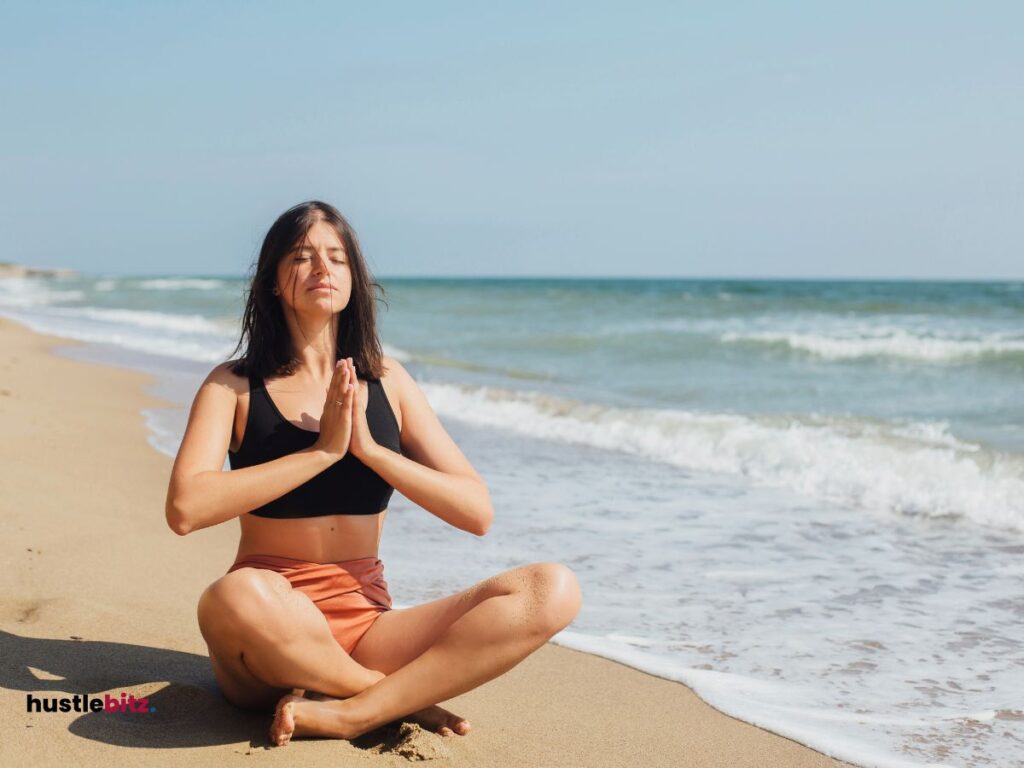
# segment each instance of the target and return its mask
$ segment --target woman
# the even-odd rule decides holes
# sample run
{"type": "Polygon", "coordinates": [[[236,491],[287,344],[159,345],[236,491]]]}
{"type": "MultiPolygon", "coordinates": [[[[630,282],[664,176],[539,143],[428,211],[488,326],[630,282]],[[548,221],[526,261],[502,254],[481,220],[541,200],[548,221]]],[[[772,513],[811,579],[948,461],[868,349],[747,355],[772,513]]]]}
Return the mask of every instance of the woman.
{"type": "Polygon", "coordinates": [[[198,390],[170,479],[166,512],[168,525],[180,535],[238,518],[241,536],[234,565],[202,593],[196,612],[217,682],[226,699],[240,707],[274,712],[270,740],[280,746],[296,736],[311,735],[350,739],[405,716],[444,736],[468,733],[469,722],[435,705],[505,673],[572,621],[581,604],[575,573],[560,563],[538,563],[503,572],[451,596],[406,609],[393,610],[378,551],[388,501],[394,489],[454,527],[483,536],[494,518],[488,488],[440,423],[417,384],[400,363],[382,353],[375,321],[373,283],[351,226],[333,206],[313,200],[289,209],[272,225],[264,240],[249,291],[238,349],[247,340],[245,355],[215,367],[198,390]],[[221,472],[226,452],[233,471],[221,472]]]}

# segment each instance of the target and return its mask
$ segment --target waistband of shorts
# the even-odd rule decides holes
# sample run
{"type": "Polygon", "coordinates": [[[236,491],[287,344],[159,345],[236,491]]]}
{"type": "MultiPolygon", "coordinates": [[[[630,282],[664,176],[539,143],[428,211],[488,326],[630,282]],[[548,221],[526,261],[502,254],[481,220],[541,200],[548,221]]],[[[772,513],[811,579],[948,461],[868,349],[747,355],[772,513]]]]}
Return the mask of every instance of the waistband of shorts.
{"type": "Polygon", "coordinates": [[[356,569],[360,570],[373,569],[383,564],[379,557],[367,557],[336,561],[331,561],[323,563],[275,555],[254,554],[245,556],[241,559],[234,562],[228,572],[247,566],[252,566],[283,570],[287,569],[310,568],[329,566],[338,566],[345,569],[356,569]]]}

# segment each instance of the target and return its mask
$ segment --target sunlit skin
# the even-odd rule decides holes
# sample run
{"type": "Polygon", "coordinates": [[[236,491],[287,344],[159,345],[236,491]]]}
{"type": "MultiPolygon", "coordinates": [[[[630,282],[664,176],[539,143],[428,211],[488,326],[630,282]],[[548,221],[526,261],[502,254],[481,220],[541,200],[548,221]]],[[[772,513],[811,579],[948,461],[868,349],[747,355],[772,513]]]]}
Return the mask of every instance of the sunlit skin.
{"type": "MultiPolygon", "coordinates": [[[[506,570],[452,595],[411,607],[382,612],[349,655],[334,639],[322,612],[279,572],[243,566],[213,582],[200,599],[199,619],[218,684],[229,700],[243,707],[262,710],[277,702],[269,736],[273,744],[286,745],[293,737],[314,736],[351,739],[402,717],[444,736],[466,735],[470,722],[437,705],[507,672],[571,622],[581,606],[577,576],[563,564],[543,562],[506,570]]],[[[322,422],[333,425],[350,418],[351,432],[347,450],[413,503],[456,528],[482,536],[494,512],[486,484],[447,433],[414,380],[396,360],[385,356],[380,382],[400,424],[401,454],[376,444],[366,421],[368,386],[349,359],[335,361],[339,315],[351,301],[354,279],[342,239],[331,225],[321,220],[277,263],[273,293],[280,302],[299,366],[290,376],[266,379],[267,392],[288,422],[323,436],[322,422]]],[[[386,511],[373,515],[346,514],[344,497],[338,499],[338,514],[305,518],[277,519],[243,514],[236,562],[250,555],[269,554],[323,563],[377,556],[386,511]]],[[[204,462],[207,468],[217,462],[208,444],[219,428],[198,418],[193,439],[187,429],[178,458],[184,476],[204,462]]],[[[225,375],[219,384],[237,404],[231,440],[235,451],[246,426],[248,382],[225,375]]]]}
{"type": "MultiPolygon", "coordinates": [[[[301,365],[289,382],[301,391],[325,391],[333,375],[338,314],[347,306],[351,297],[352,275],[344,246],[333,227],[321,220],[312,225],[303,243],[291,251],[278,265],[274,293],[281,298],[285,316],[301,365]]],[[[377,547],[385,513],[375,516],[333,516],[295,519],[285,521],[256,517],[247,522],[250,528],[265,527],[274,544],[274,550],[260,549],[263,538],[254,531],[242,541],[248,551],[297,552],[309,539],[309,528],[317,528],[311,539],[324,540],[324,528],[329,527],[330,538],[338,542],[339,550],[333,547],[320,562],[330,562],[377,555],[377,547]]],[[[411,715],[410,719],[442,735],[465,734],[471,729],[469,722],[436,705],[411,715]]],[[[303,697],[285,697],[300,707],[308,700],[331,701],[332,697],[310,691],[303,697]]],[[[360,423],[368,432],[365,416],[367,384],[359,380],[359,404],[364,415],[360,423]]],[[[348,368],[351,379],[358,378],[349,358],[341,363],[348,368]]],[[[371,683],[383,677],[383,673],[368,670],[371,683]]],[[[274,396],[280,407],[289,400],[286,396],[274,396]]]]}
{"type": "Polygon", "coordinates": [[[326,387],[334,372],[335,362],[334,349],[338,315],[348,304],[351,296],[352,282],[351,270],[343,245],[332,226],[321,220],[311,227],[304,242],[280,261],[277,269],[275,294],[280,296],[285,309],[284,313],[303,372],[326,387]],[[321,284],[329,287],[318,288],[321,284]]]}

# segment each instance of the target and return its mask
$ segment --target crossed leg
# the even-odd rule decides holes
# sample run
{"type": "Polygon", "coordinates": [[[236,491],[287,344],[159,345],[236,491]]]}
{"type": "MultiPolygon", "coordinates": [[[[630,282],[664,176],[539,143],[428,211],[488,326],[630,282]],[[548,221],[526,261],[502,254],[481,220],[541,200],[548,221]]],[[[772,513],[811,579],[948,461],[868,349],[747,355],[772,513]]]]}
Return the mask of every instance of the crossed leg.
{"type": "MultiPolygon", "coordinates": [[[[350,657],[337,643],[324,616],[305,593],[293,588],[284,576],[267,569],[241,568],[222,577],[209,586],[200,597],[197,611],[200,629],[208,646],[212,668],[219,687],[227,700],[239,707],[258,711],[273,712],[275,702],[297,689],[305,689],[305,695],[330,698],[354,695],[385,676],[384,672],[364,666],[350,657]]],[[[409,718],[432,731],[465,733],[469,723],[434,704],[414,713],[409,718]]]]}
{"type": "Polygon", "coordinates": [[[342,700],[315,701],[286,694],[278,701],[270,738],[278,745],[287,744],[292,737],[307,735],[351,739],[388,722],[415,713],[474,688],[508,671],[571,622],[580,609],[581,597],[575,573],[558,563],[538,563],[502,572],[460,593],[423,605],[382,614],[353,649],[351,661],[384,672],[385,676],[355,695],[342,700]]]}
{"type": "Polygon", "coordinates": [[[354,661],[337,643],[324,616],[307,595],[293,588],[283,575],[269,570],[245,567],[224,575],[208,587],[199,598],[197,614],[200,630],[208,646],[212,667],[219,686],[226,699],[240,708],[269,711],[281,696],[295,688],[315,690],[335,696],[351,696],[377,681],[383,674],[366,668],[354,661]]]}
{"type": "Polygon", "coordinates": [[[278,702],[271,734],[276,743],[285,743],[293,735],[313,734],[349,738],[408,714],[432,730],[465,733],[469,724],[435,705],[506,672],[570,622],[579,610],[581,597],[574,572],[561,564],[539,563],[503,572],[457,594],[415,607],[384,612],[364,635],[350,656],[336,643],[325,618],[306,595],[292,587],[282,575],[265,569],[243,568],[223,576],[205,590],[197,606],[200,629],[208,646],[214,674],[224,696],[238,707],[266,711],[278,702]],[[314,702],[289,695],[295,689],[314,691],[327,697],[354,697],[345,701],[314,702]],[[386,689],[376,690],[377,683],[423,659],[427,659],[386,689]],[[373,696],[352,706],[355,695],[374,689],[373,696]]]}

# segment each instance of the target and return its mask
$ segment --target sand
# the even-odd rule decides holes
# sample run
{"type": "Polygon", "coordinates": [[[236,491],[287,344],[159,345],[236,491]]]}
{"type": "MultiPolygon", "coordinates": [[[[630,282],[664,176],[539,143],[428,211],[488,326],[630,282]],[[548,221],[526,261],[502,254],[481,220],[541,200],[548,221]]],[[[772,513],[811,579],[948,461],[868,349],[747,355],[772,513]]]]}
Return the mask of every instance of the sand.
{"type": "Polygon", "coordinates": [[[299,739],[284,747],[271,747],[266,735],[271,716],[241,712],[224,701],[216,686],[196,620],[195,603],[202,589],[225,572],[235,553],[238,526],[233,521],[179,538],[164,521],[164,501],[172,461],[149,446],[141,409],[173,405],[146,394],[153,377],[123,368],[71,361],[48,352],[52,347],[77,343],[38,334],[0,317],[0,516],[3,575],[0,581],[0,666],[5,733],[0,742],[0,765],[107,767],[114,764],[216,766],[247,765],[400,766],[423,760],[438,766],[784,766],[791,768],[846,765],[787,739],[719,713],[686,687],[601,658],[548,644],[505,675],[442,705],[470,719],[474,730],[467,736],[440,737],[411,724],[378,730],[355,741],[299,739]],[[120,696],[121,692],[148,698],[154,713],[26,712],[27,697],[120,696]]]}

